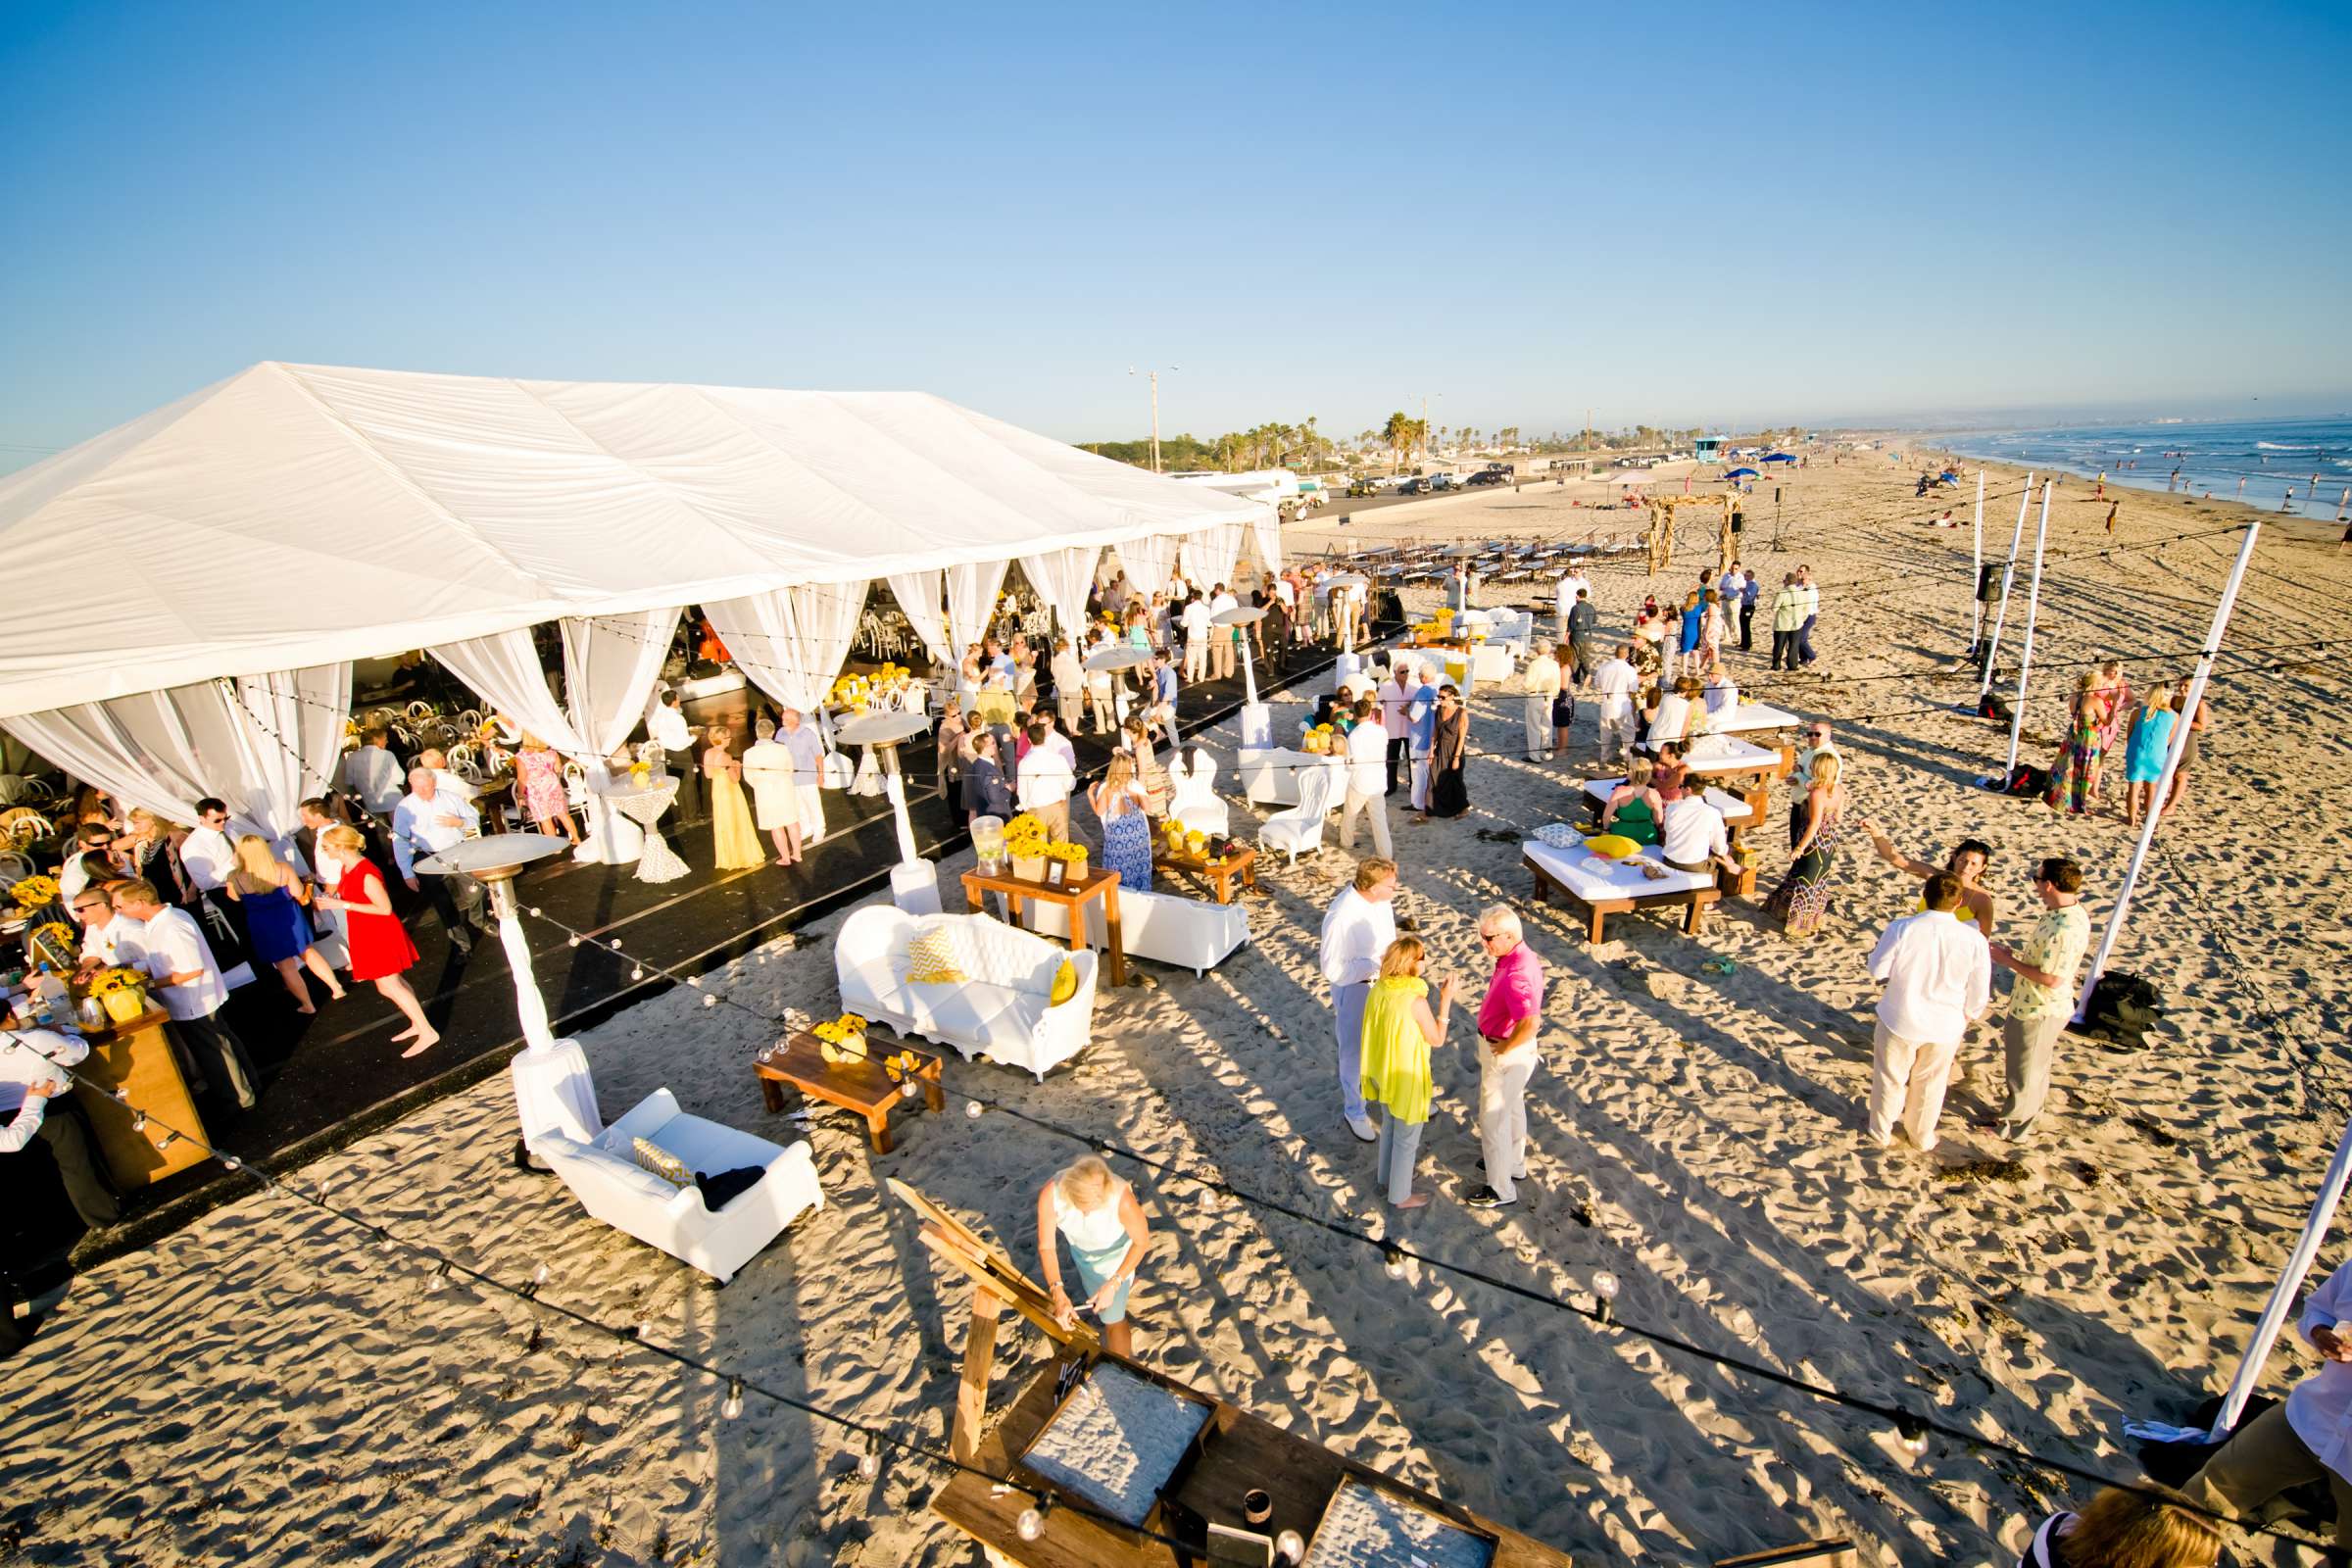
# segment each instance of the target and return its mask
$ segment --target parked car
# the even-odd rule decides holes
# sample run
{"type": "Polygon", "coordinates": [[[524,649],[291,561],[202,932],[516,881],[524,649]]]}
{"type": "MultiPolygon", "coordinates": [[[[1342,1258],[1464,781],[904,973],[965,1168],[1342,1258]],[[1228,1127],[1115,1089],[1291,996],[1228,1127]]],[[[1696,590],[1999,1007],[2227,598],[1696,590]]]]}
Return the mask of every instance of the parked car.
{"type": "Polygon", "coordinates": [[[1410,496],[1432,493],[1440,488],[1438,481],[1442,476],[1427,476],[1408,479],[1397,487],[1398,494],[1410,496]]]}
{"type": "Polygon", "coordinates": [[[1349,498],[1374,496],[1381,493],[1385,486],[1375,477],[1364,476],[1351,479],[1347,488],[1347,494],[1349,498]]]}
{"type": "Polygon", "coordinates": [[[1487,469],[1469,476],[1465,482],[1469,487],[1484,487],[1510,483],[1512,475],[1499,469],[1487,469]]]}

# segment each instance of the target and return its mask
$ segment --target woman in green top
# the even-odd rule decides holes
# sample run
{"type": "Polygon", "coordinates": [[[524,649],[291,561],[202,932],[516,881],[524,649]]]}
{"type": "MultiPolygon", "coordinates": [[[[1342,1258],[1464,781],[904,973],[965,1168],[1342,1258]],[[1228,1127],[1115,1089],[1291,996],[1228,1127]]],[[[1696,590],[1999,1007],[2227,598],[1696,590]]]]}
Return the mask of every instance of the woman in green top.
{"type": "Polygon", "coordinates": [[[1602,816],[1602,832],[1621,835],[1639,845],[1659,844],[1663,803],[1652,783],[1654,767],[1650,759],[1637,757],[1630,765],[1628,777],[1612,794],[1602,816]]]}
{"type": "Polygon", "coordinates": [[[1422,1128],[1428,1119],[1433,1090],[1429,1049],[1442,1042],[1458,982],[1448,978],[1439,990],[1439,1009],[1433,1017],[1427,999],[1428,983],[1420,977],[1424,949],[1417,937],[1397,937],[1385,952],[1379,977],[1370,988],[1365,1004],[1361,1032],[1361,1081],[1364,1100],[1383,1108],[1377,1148],[1378,1175],[1393,1207],[1415,1209],[1428,1203],[1430,1195],[1411,1191],[1422,1128]]]}

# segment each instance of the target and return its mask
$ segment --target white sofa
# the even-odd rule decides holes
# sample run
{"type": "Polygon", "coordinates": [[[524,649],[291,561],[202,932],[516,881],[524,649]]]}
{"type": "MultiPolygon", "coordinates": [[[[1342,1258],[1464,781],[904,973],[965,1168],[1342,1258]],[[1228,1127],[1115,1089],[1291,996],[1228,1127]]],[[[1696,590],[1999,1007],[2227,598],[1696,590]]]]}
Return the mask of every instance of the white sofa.
{"type": "Polygon", "coordinates": [[[682,1112],[669,1089],[657,1090],[588,1144],[543,1129],[530,1140],[532,1149],[554,1169],[589,1214],[724,1283],[802,1213],[824,1204],[808,1141],[781,1146],[716,1122],[682,1112]],[[706,1207],[699,1187],[676,1185],[634,1162],[633,1139],[643,1137],[706,1176],[752,1165],[763,1169],[762,1179],[714,1213],[706,1207]]]}
{"type": "MultiPolygon", "coordinates": [[[[1300,798],[1300,781],[1309,769],[1321,767],[1344,775],[1345,758],[1330,754],[1312,754],[1291,748],[1248,749],[1239,753],[1238,771],[1245,799],[1253,804],[1298,805],[1300,798]]],[[[1344,786],[1328,798],[1334,809],[1344,801],[1344,786]]]]}
{"type": "Polygon", "coordinates": [[[859,907],[847,918],[833,946],[843,1007],[905,1034],[951,1046],[968,1060],[976,1055],[1030,1071],[1042,1081],[1046,1071],[1077,1054],[1089,1043],[1099,965],[1092,952],[1072,953],[987,914],[912,915],[887,904],[859,907]],[[948,931],[956,970],[970,977],[961,983],[910,983],[905,979],[912,938],[936,925],[948,931]],[[1054,976],[1063,960],[1071,961],[1079,983],[1076,993],[1057,1005],[1049,1004],[1054,976]]]}
{"type": "MultiPolygon", "coordinates": [[[[1249,939],[1247,916],[1239,904],[1221,905],[1204,900],[1122,887],[1118,892],[1123,953],[1193,969],[1198,977],[1219,963],[1249,939]]],[[[1024,919],[1030,930],[1044,936],[1065,940],[1069,929],[1068,914],[1063,906],[1032,902],[1025,906],[1024,919]]],[[[1101,902],[1087,903],[1088,946],[1100,949],[1108,945],[1101,902]]]]}

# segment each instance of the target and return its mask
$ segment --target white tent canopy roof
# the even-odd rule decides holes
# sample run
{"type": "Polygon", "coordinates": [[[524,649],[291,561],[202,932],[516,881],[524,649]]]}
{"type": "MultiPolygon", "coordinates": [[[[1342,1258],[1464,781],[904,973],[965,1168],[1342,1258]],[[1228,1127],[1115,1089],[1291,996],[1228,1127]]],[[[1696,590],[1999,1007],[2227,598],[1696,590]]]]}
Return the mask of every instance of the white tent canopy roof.
{"type": "Polygon", "coordinates": [[[818,392],[653,384],[531,381],[264,363],[0,481],[0,551],[21,562],[74,541],[139,567],[93,590],[71,619],[19,613],[0,626],[0,715],[27,712],[208,679],[377,656],[573,616],[716,601],[791,584],[847,581],[1254,520],[1263,506],[1146,473],[924,394],[818,392]]]}

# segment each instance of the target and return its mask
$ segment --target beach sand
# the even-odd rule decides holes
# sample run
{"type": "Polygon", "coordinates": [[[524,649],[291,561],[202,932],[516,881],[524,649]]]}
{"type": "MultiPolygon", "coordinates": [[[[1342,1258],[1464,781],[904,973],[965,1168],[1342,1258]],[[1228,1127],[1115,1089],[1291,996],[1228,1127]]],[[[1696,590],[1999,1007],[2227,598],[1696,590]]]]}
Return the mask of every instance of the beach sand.
{"type": "MultiPolygon", "coordinates": [[[[2013,1150],[1968,1128],[1999,1092],[1997,1025],[1971,1036],[1936,1152],[1871,1149],[1861,1137],[1873,997],[1862,957],[1914,885],[1849,843],[1834,918],[1813,940],[1786,939],[1738,900],[1695,941],[1662,917],[1612,917],[1610,945],[1588,950],[1564,910],[1529,911],[1529,937],[1550,970],[1544,1066],[1531,1086],[1532,1176],[1519,1206],[1477,1212],[1470,1020],[1456,1015],[1422,1168],[1439,1200],[1398,1222],[1382,1210],[1365,1148],[1340,1125],[1315,929],[1351,860],[1336,852],[1261,870],[1249,946],[1205,979],[1143,964],[1155,984],[1102,995],[1091,1049],[1048,1079],[950,1059],[951,1113],[903,1117],[897,1153],[874,1157],[850,1117],[819,1109],[809,1132],[828,1200],[723,1290],[586,1216],[558,1183],[512,1168],[513,1101],[498,1079],[284,1178],[517,1283],[547,1264],[543,1298],[944,1448],[968,1295],[938,1268],[879,1178],[897,1175],[1007,1245],[1030,1270],[1035,1188],[1083,1147],[1000,1113],[965,1119],[954,1085],[1519,1284],[1581,1298],[1598,1269],[1620,1276],[1622,1318],[2120,1477],[2135,1477],[2122,1419],[2177,1419],[2226,1381],[2352,1103],[2335,1042],[2348,999],[2345,683],[2329,643],[2352,634],[2348,572],[2325,524],[2269,529],[2230,642],[2282,646],[2221,677],[2188,809],[2166,827],[2116,961],[2163,987],[2168,1017],[2141,1054],[2069,1037],[2036,1141],[2013,1150]]],[[[303,1203],[258,1194],[81,1277],[13,1371],[0,1444],[0,1559],[35,1563],[973,1563],[975,1548],[924,1511],[941,1473],[909,1459],[860,1482],[854,1439],[759,1398],[729,1423],[712,1380],[514,1301],[427,1289],[424,1268],[303,1203]]],[[[1820,1535],[1852,1534],[1867,1563],[2009,1563],[2043,1511],[2083,1487],[1940,1439],[1912,1462],[1880,1422],[1418,1264],[1392,1281],[1371,1249],[1126,1164],[1156,1234],[1134,1303],[1142,1357],[1274,1421],[1592,1561],[1696,1562],[1820,1535]]],[[[1837,717],[1854,801],[1924,858],[1972,833],[1993,842],[2000,938],[2023,938],[2034,858],[2075,854],[2101,923],[2132,849],[2120,818],[2070,819],[1971,789],[2007,738],[1941,708],[1965,698],[1967,530],[1930,530],[1907,466],[1879,454],[1793,476],[1777,556],[1769,498],[1750,504],[1749,562],[1770,574],[1807,561],[1823,583],[1822,675],[1768,678],[1765,635],[1735,666],[1770,701],[1837,717]]],[[[2071,662],[2120,652],[2134,681],[2188,669],[2235,541],[2145,542],[2236,522],[2235,509],[2126,492],[2112,558],[2086,481],[2065,483],[2052,517],[2025,757],[2047,761],[2071,662]]],[[[1588,706],[1570,764],[1519,761],[1519,705],[1509,686],[1476,695],[1468,817],[1417,827],[1395,815],[1408,904],[1443,971],[1482,981],[1474,919],[1498,898],[1528,908],[1518,845],[1476,836],[1562,819],[1592,756],[1588,706]]],[[[664,1084],[693,1111],[776,1135],[747,1066],[771,1028],[680,990],[584,1036],[608,1116],[664,1084]]],[[[1633,521],[1564,504],[1587,490],[1530,486],[1349,524],[1355,538],[1569,535],[1633,521]]],[[[738,962],[710,982],[763,1012],[837,1008],[827,938],[837,918],[738,962]]],[[[1595,571],[1605,627],[1622,629],[1645,585],[1638,563],[1595,571]]],[[[1038,1335],[1011,1329],[995,1387],[1000,1404],[1043,1364],[1038,1335]]],[[[1985,535],[2005,546],[2018,479],[1995,470],[1985,535]]],[[[1787,790],[1776,789],[1760,885],[1783,871],[1787,790]]],[[[2264,1382],[2278,1394],[2313,1363],[2286,1347],[2264,1382]]],[[[1684,585],[1701,559],[1690,551],[1658,582],[1684,585]]]]}

